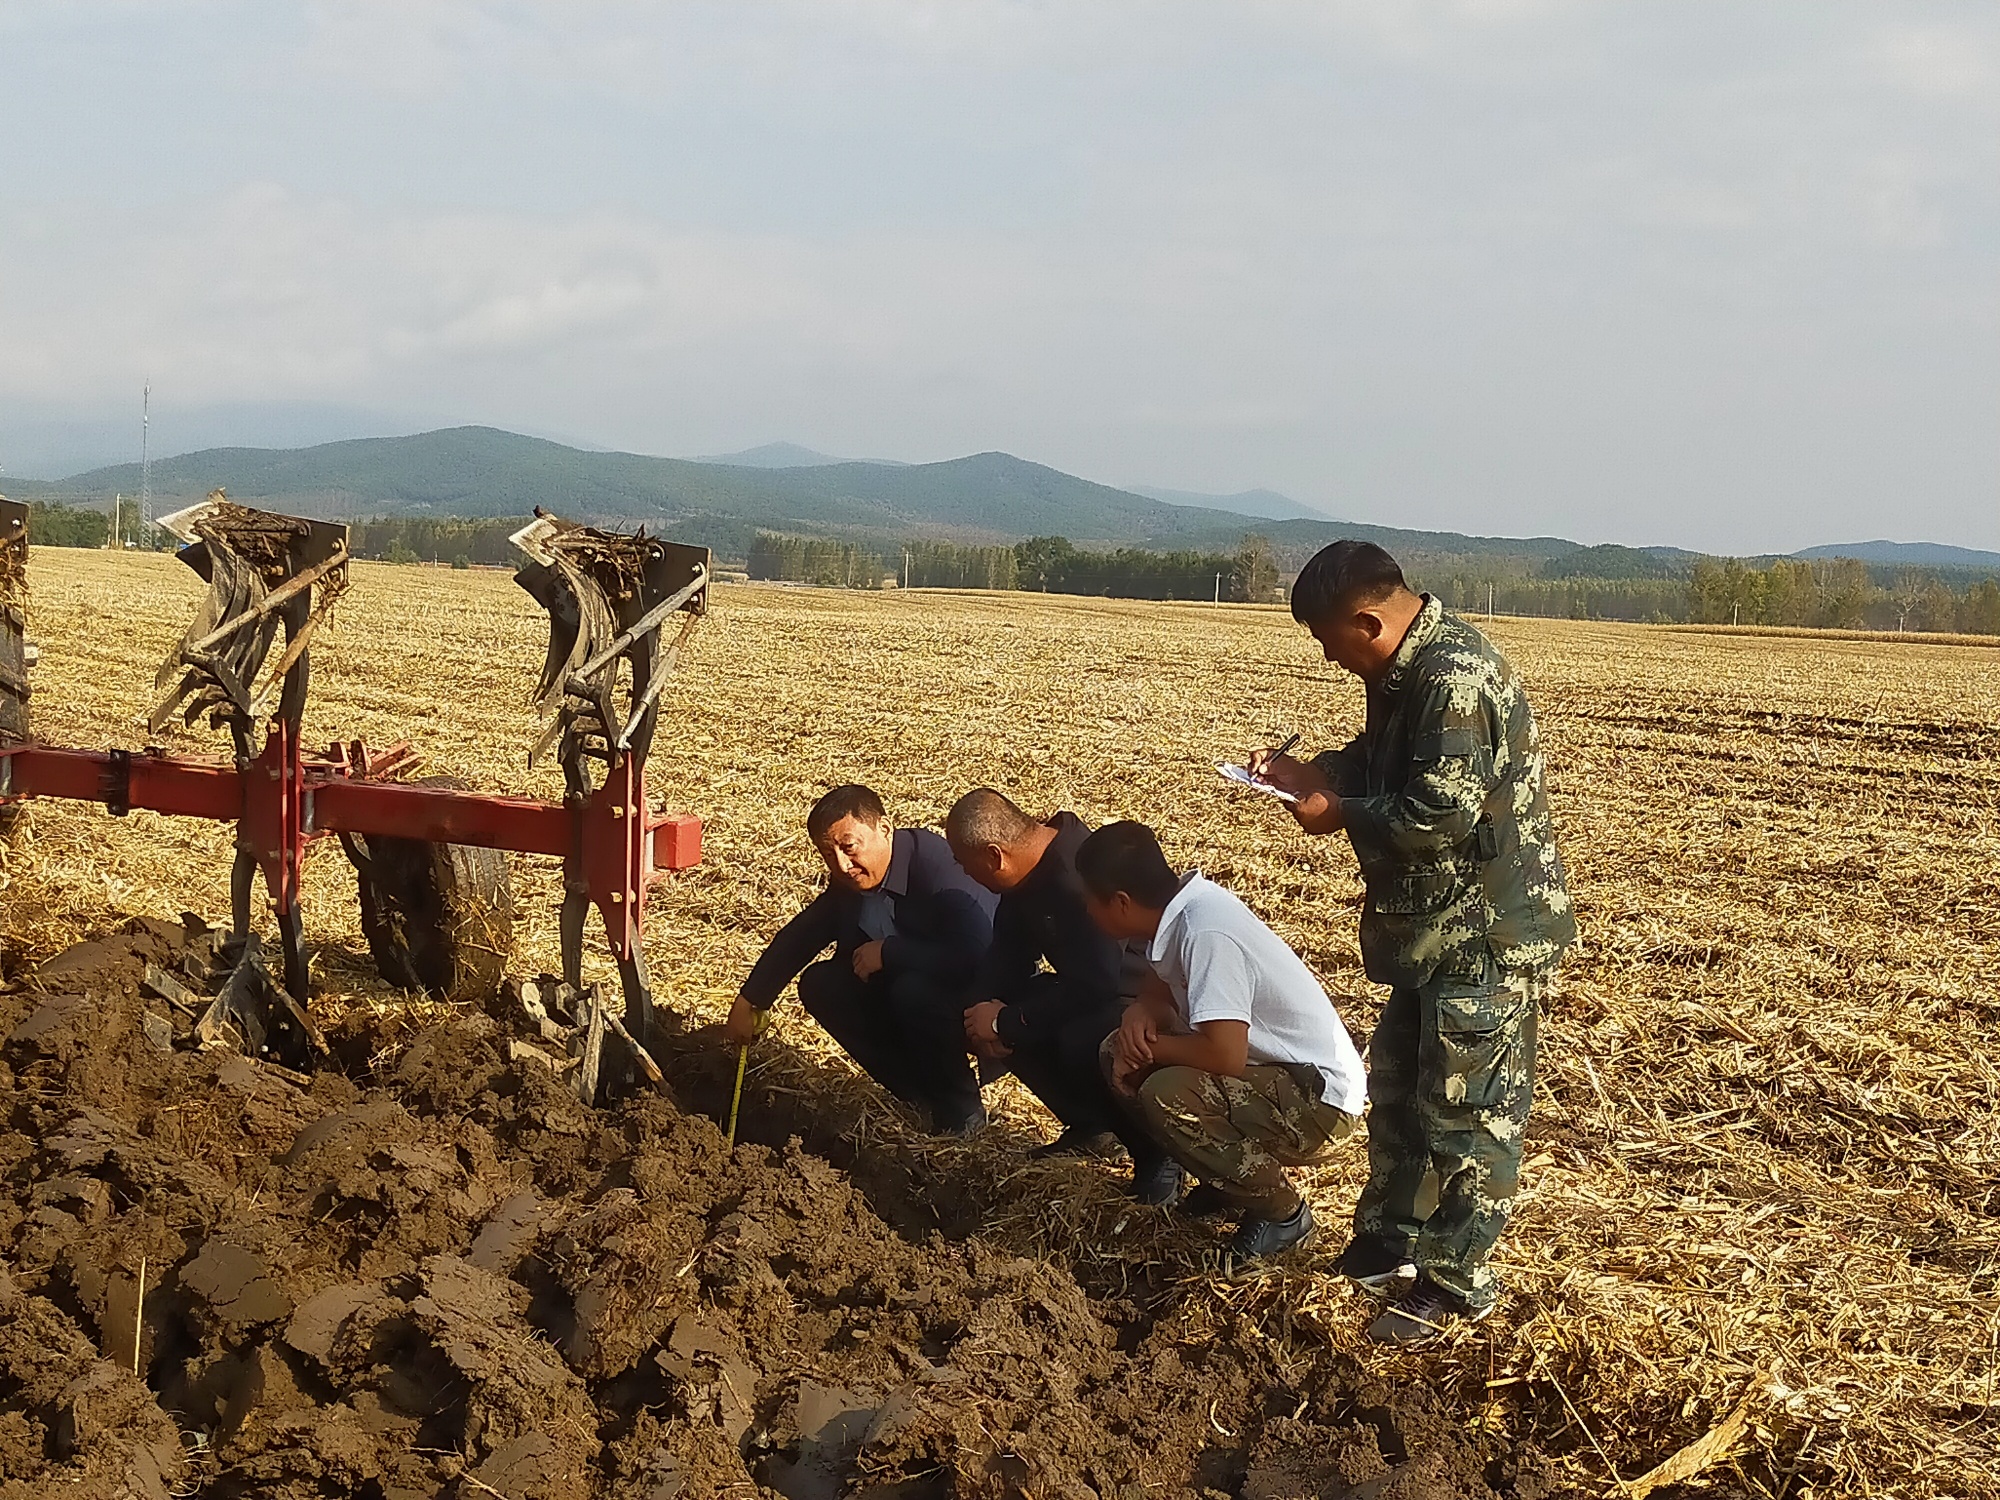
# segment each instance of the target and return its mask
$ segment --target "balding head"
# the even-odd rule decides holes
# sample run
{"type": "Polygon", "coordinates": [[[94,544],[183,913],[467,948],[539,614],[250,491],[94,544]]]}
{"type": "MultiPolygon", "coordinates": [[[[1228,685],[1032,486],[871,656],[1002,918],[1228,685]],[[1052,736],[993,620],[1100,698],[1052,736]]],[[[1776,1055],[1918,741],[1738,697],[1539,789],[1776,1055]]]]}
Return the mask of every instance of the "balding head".
{"type": "Polygon", "coordinates": [[[1005,893],[1034,869],[1055,831],[1029,815],[1003,794],[990,788],[979,788],[962,796],[950,809],[945,824],[946,838],[959,865],[976,881],[992,891],[1005,893]]]}
{"type": "Polygon", "coordinates": [[[976,849],[991,844],[1006,846],[1018,843],[1032,833],[1039,823],[1002,793],[990,788],[980,788],[964,794],[948,812],[945,825],[947,840],[956,848],[976,849]]]}

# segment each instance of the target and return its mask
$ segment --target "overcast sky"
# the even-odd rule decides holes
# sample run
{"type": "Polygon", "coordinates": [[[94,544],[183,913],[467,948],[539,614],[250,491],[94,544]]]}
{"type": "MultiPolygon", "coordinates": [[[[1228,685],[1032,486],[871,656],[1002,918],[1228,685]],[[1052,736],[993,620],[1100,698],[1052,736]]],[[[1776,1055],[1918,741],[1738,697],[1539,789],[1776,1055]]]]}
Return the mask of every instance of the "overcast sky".
{"type": "Polygon", "coordinates": [[[135,432],[140,383],[152,380],[158,452],[231,433],[272,443],[472,421],[649,453],[705,454],[783,438],[839,454],[927,460],[998,448],[1104,481],[1220,491],[1267,485],[1356,521],[1749,552],[1883,536],[2000,546],[2000,5],[1982,4],[1320,0],[1302,4],[656,3],[3,3],[0,24],[0,472],[48,473],[88,431],[135,432]]]}

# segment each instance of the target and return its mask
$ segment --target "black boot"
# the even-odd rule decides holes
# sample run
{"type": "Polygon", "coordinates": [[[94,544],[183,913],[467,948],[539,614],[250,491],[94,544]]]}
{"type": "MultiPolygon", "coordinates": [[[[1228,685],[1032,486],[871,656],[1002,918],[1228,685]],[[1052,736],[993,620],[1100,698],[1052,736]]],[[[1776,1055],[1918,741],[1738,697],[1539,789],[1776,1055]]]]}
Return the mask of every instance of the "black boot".
{"type": "Polygon", "coordinates": [[[1195,1218],[1217,1217],[1237,1211],[1237,1202],[1215,1184],[1203,1182],[1197,1185],[1184,1196],[1178,1205],[1179,1212],[1195,1218]]]}
{"type": "Polygon", "coordinates": [[[1444,1335],[1454,1324],[1476,1322],[1488,1316],[1492,1310],[1491,1304],[1475,1307],[1453,1293],[1431,1281],[1428,1276],[1420,1275],[1411,1289],[1376,1318],[1367,1329],[1367,1337],[1375,1343],[1396,1346],[1423,1344],[1444,1335]]]}
{"type": "Polygon", "coordinates": [[[1290,1217],[1278,1220],[1250,1217],[1244,1219],[1231,1243],[1227,1259],[1228,1272],[1233,1276],[1300,1244],[1313,1232],[1314,1222],[1310,1204],[1301,1198],[1300,1205],[1290,1217]]]}
{"type": "Polygon", "coordinates": [[[931,1132],[936,1135],[961,1139],[969,1139],[978,1134],[986,1127],[989,1119],[982,1103],[974,1103],[968,1112],[945,1113],[941,1107],[933,1106],[931,1110],[931,1132]]]}
{"type": "Polygon", "coordinates": [[[1184,1181],[1184,1173],[1179,1163],[1170,1157],[1159,1157],[1154,1159],[1135,1161],[1130,1193],[1138,1202],[1151,1206],[1168,1206],[1179,1197],[1184,1181]]]}

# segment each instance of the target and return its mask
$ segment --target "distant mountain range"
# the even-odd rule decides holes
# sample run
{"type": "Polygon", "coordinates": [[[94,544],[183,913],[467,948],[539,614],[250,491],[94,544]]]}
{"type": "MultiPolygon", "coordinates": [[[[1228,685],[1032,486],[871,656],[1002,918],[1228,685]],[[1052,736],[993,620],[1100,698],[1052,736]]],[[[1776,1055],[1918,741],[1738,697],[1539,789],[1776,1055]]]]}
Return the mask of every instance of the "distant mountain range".
{"type": "MultiPolygon", "coordinates": [[[[242,502],[329,519],[411,516],[507,517],[525,515],[538,505],[578,518],[611,523],[646,522],[656,533],[709,545],[724,557],[742,557],[755,530],[770,529],[887,542],[923,537],[970,542],[1010,542],[1034,535],[1063,535],[1080,544],[1230,550],[1251,531],[1269,538],[1284,560],[1294,563],[1341,535],[1374,540],[1430,575],[1464,561],[1538,571],[1560,558],[1580,576],[1630,577],[1684,568],[1694,555],[1674,549],[1591,548],[1557,537],[1503,538],[1374,526],[1334,519],[1267,489],[1222,496],[1166,489],[1119,490],[996,451],[925,465],[844,460],[779,442],[705,460],[586,450],[485,427],[456,427],[406,436],[357,439],[291,449],[213,448],[154,461],[151,471],[156,515],[223,488],[242,502]]],[[[2000,554],[1932,544],[1873,542],[1811,549],[1797,556],[1851,556],[1875,563],[2000,569],[2000,554]]],[[[4,481],[13,498],[95,503],[140,489],[139,465],[123,463],[52,481],[4,481]]]]}
{"type": "Polygon", "coordinates": [[[1222,510],[1253,517],[1276,519],[1298,519],[1322,521],[1335,519],[1326,512],[1296,501],[1278,492],[1262,488],[1226,494],[1205,493],[1141,485],[1130,486],[1132,492],[1170,504],[1222,510]]]}
{"type": "MultiPolygon", "coordinates": [[[[1478,538],[1311,520],[1274,520],[1224,509],[1165,502],[1072,476],[1004,453],[987,453],[931,464],[824,463],[761,467],[586,450],[489,428],[461,427],[410,436],[336,442],[298,449],[211,449],[155,461],[151,471],[156,513],[199,498],[219,486],[243,502],[327,518],[441,515],[488,517],[523,515],[539,504],[575,516],[613,522],[647,521],[656,532],[705,543],[724,555],[740,556],[758,527],[889,541],[923,536],[972,542],[1009,542],[1031,535],[1063,535],[1078,543],[1232,550],[1249,530],[1267,533],[1283,552],[1307,551],[1341,535],[1369,536],[1404,552],[1518,556],[1538,561],[1576,546],[1561,539],[1478,538]]],[[[15,498],[98,500],[139,488],[137,464],[94,469],[60,481],[14,481],[15,498]]]]}
{"type": "Polygon", "coordinates": [[[773,442],[727,454],[695,457],[690,462],[765,469],[809,468],[858,462],[894,467],[907,467],[902,461],[877,459],[852,460],[825,454],[791,442],[773,442]]]}
{"type": "Polygon", "coordinates": [[[1875,541],[1812,547],[1790,555],[1799,559],[1850,558],[1877,564],[1937,568],[2000,568],[2000,552],[1988,551],[1927,542],[1875,541]]]}

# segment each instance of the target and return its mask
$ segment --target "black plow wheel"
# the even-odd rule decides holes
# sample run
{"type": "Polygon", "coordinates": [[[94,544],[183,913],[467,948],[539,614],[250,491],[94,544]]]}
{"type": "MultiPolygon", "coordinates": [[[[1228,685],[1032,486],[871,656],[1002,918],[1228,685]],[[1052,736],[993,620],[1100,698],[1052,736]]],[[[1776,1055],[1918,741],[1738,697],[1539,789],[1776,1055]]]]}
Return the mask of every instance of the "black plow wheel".
{"type": "MultiPolygon", "coordinates": [[[[499,850],[398,838],[343,836],[343,843],[358,871],[362,926],[379,973],[387,982],[408,989],[421,989],[438,998],[457,1001],[477,999],[496,990],[512,953],[514,916],[506,855],[499,850]]],[[[422,780],[418,784],[464,790],[465,783],[440,777],[422,780]]]]}

